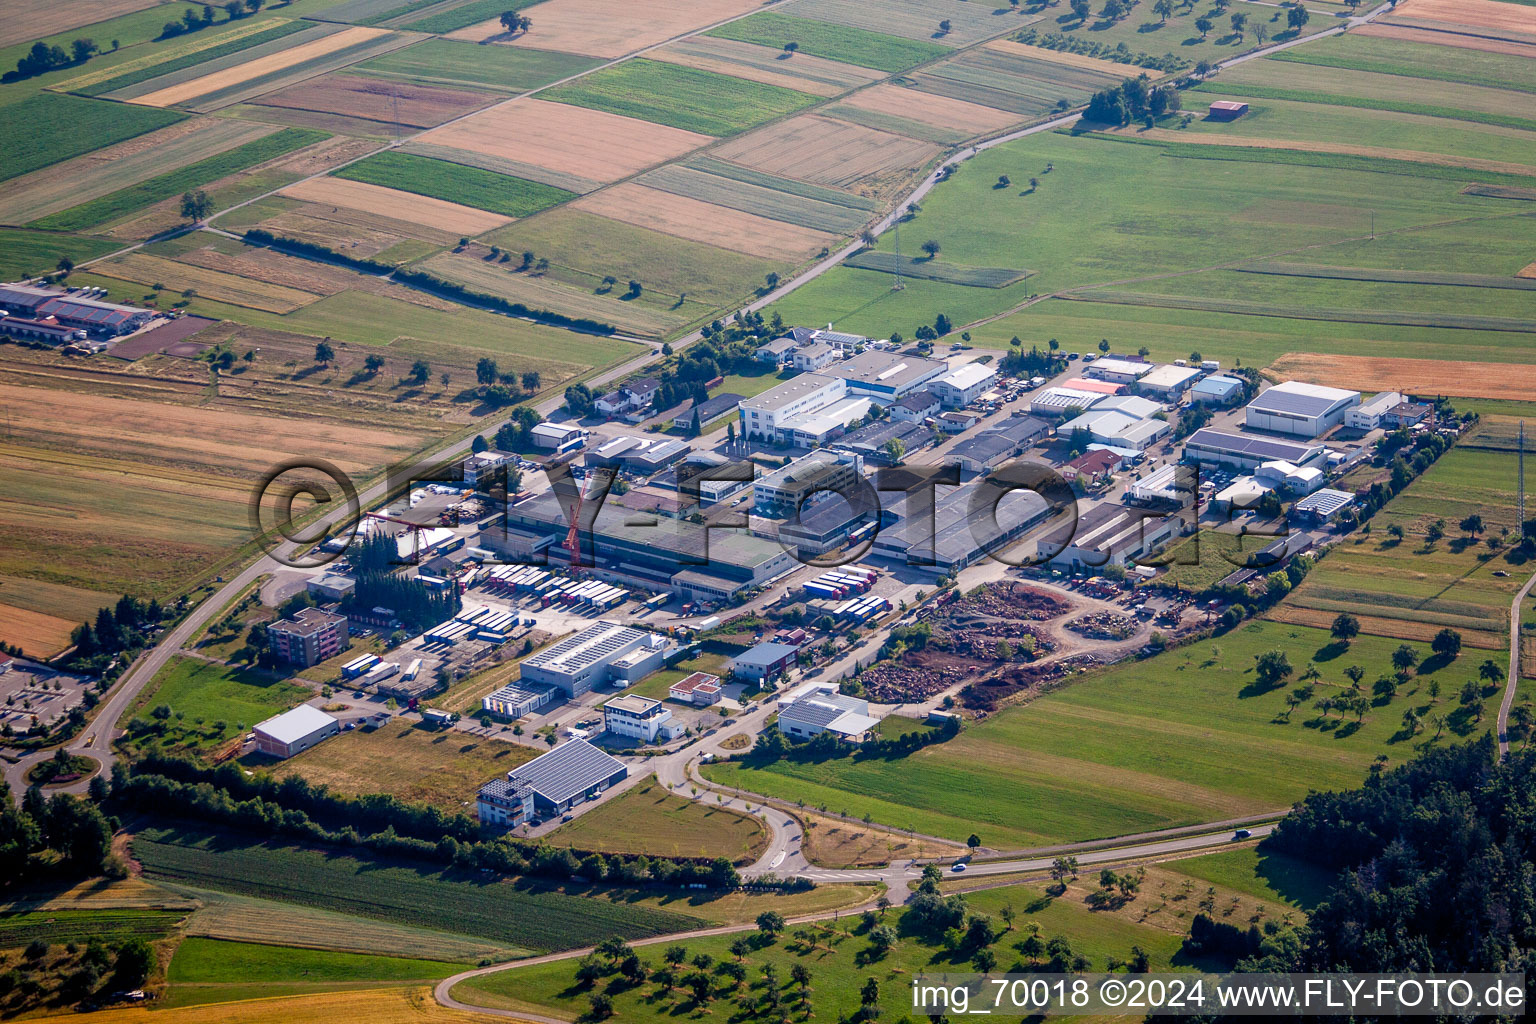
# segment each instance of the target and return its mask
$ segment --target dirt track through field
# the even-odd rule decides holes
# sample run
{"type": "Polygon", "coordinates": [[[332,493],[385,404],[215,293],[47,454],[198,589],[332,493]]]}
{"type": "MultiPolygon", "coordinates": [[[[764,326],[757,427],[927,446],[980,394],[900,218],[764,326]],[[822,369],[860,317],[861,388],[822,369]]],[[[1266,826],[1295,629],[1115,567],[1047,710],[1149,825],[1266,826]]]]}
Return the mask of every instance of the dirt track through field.
{"type": "Polygon", "coordinates": [[[584,197],[572,204],[577,208],[639,227],[652,229],[678,237],[767,258],[795,262],[831,244],[837,238],[832,234],[769,219],[631,183],[625,183],[584,197]]]}
{"type": "Polygon", "coordinates": [[[317,59],[347,48],[389,35],[385,30],[362,27],[352,27],[325,37],[174,86],[170,86],[133,99],[132,103],[158,107],[168,107],[317,59]]]}
{"type": "Polygon", "coordinates": [[[1529,366],[1503,363],[1458,361],[1453,364],[1438,360],[1309,353],[1284,353],[1269,368],[1282,378],[1373,392],[1393,390],[1408,393],[1523,401],[1536,401],[1536,375],[1529,366]]]}
{"type": "Polygon", "coordinates": [[[713,141],[709,136],[583,107],[531,99],[508,102],[422,135],[418,141],[514,160],[602,182],[613,181],[674,158],[713,141]]]}
{"type": "Polygon", "coordinates": [[[282,190],[281,195],[320,204],[327,204],[368,212],[382,212],[394,219],[463,235],[476,235],[511,222],[512,218],[409,192],[340,178],[322,178],[303,181],[282,190]]]}

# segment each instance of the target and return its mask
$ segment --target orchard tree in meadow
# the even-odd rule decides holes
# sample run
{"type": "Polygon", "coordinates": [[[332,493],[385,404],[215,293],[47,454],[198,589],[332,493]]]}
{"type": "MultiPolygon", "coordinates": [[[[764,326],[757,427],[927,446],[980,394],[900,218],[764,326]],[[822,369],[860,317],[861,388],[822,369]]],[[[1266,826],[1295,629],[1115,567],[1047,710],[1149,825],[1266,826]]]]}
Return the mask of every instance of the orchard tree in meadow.
{"type": "Polygon", "coordinates": [[[951,21],[948,19],[944,19],[939,22],[939,34],[946,35],[951,31],[952,25],[951,21]]]}
{"type": "Polygon", "coordinates": [[[1459,656],[1462,644],[1462,638],[1459,632],[1450,628],[1443,628],[1434,637],[1431,644],[1432,651],[1438,656],[1447,660],[1453,660],[1459,656]]]}
{"type": "Polygon", "coordinates": [[[182,217],[194,223],[204,221],[212,211],[212,203],[204,189],[186,191],[182,196],[180,211],[182,217]]]}
{"type": "Polygon", "coordinates": [[[936,240],[930,239],[923,242],[920,247],[930,260],[935,259],[941,250],[941,244],[936,240]]]}
{"type": "Polygon", "coordinates": [[[1235,12],[1230,17],[1230,23],[1234,33],[1238,35],[1240,38],[1244,36],[1244,31],[1248,18],[1247,14],[1240,12],[1235,12]]]}
{"type": "Polygon", "coordinates": [[[1257,42],[1261,45],[1265,43],[1269,35],[1269,30],[1267,25],[1262,22],[1256,22],[1253,31],[1257,42]]]}
{"type": "Polygon", "coordinates": [[[1152,9],[1154,13],[1160,17],[1162,23],[1166,23],[1169,17],[1173,15],[1174,9],[1171,0],[1157,0],[1152,9]]]}
{"type": "Polygon", "coordinates": [[[1287,655],[1284,651],[1276,649],[1264,652],[1256,656],[1255,677],[1260,684],[1267,688],[1273,687],[1282,683],[1291,675],[1293,670],[1287,655]]]}
{"type": "Polygon", "coordinates": [[[1394,651],[1392,657],[1393,666],[1400,673],[1406,675],[1408,671],[1419,663],[1419,652],[1413,647],[1405,643],[1398,646],[1394,651]]]}
{"type": "Polygon", "coordinates": [[[1299,0],[1287,11],[1287,25],[1294,31],[1298,33],[1309,22],[1310,14],[1299,0]]]}
{"type": "Polygon", "coordinates": [[[1072,13],[1077,20],[1084,22],[1088,19],[1091,14],[1091,8],[1089,0],[1071,0],[1069,6],[1072,13]]]}
{"type": "Polygon", "coordinates": [[[375,353],[366,357],[365,362],[365,367],[368,372],[375,375],[383,368],[385,361],[383,356],[375,353]]]}
{"type": "Polygon", "coordinates": [[[415,384],[420,385],[425,384],[430,376],[431,370],[429,362],[423,359],[417,359],[412,364],[408,380],[415,384]]]}
{"type": "Polygon", "coordinates": [[[496,361],[488,357],[481,357],[478,361],[476,369],[477,382],[483,385],[489,385],[495,383],[499,376],[499,369],[496,361]]]}
{"type": "Polygon", "coordinates": [[[524,390],[530,392],[537,392],[541,384],[541,374],[537,371],[526,371],[521,376],[521,383],[524,390]]]}
{"type": "Polygon", "coordinates": [[[1479,676],[1488,683],[1495,686],[1503,682],[1506,675],[1505,669],[1491,658],[1485,659],[1479,668],[1479,676]]]}
{"type": "Polygon", "coordinates": [[[785,43],[783,49],[786,54],[791,56],[799,50],[799,43],[792,41],[785,43]]]}
{"type": "Polygon", "coordinates": [[[326,338],[316,344],[314,352],[314,361],[327,368],[335,359],[335,352],[329,338],[326,338]]]}
{"type": "Polygon", "coordinates": [[[1196,29],[1201,33],[1201,39],[1205,40],[1214,26],[1213,21],[1208,17],[1203,16],[1196,19],[1195,24],[1196,29]]]}
{"type": "Polygon", "coordinates": [[[1348,613],[1340,613],[1334,620],[1331,627],[1331,635],[1337,639],[1348,642],[1355,638],[1360,633],[1360,624],[1357,617],[1348,613]]]}

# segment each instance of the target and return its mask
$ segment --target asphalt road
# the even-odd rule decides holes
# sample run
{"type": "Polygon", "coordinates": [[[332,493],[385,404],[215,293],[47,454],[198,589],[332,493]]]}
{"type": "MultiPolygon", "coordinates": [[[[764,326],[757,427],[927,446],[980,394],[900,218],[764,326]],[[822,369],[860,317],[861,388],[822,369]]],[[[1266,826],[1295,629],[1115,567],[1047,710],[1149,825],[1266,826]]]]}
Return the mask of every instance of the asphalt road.
{"type": "Polygon", "coordinates": [[[1502,699],[1497,720],[1497,730],[1499,753],[1501,759],[1509,753],[1508,733],[1508,717],[1513,704],[1521,676],[1521,610],[1523,602],[1536,584],[1536,574],[1533,574],[1512,601],[1510,612],[1510,650],[1505,692],[1502,699]]]}

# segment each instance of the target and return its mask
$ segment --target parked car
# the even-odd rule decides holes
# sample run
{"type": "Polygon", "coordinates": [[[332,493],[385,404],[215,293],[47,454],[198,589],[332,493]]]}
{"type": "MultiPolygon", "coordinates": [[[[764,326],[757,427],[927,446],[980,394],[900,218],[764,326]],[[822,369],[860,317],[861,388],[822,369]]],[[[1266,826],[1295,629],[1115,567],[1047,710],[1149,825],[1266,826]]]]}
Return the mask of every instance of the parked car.
{"type": "Polygon", "coordinates": [[[1250,830],[1246,829],[1239,829],[1234,832],[1233,841],[1249,839],[1252,834],[1250,830]]]}
{"type": "Polygon", "coordinates": [[[967,869],[967,865],[964,863],[956,863],[951,868],[952,872],[959,873],[963,872],[967,869]]]}

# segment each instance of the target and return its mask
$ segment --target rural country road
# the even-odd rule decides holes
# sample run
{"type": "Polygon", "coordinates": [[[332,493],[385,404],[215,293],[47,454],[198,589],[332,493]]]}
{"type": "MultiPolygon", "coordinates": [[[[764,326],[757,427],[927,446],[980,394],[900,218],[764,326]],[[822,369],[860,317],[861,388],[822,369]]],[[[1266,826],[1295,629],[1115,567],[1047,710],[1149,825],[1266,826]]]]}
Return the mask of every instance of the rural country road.
{"type": "MultiPolygon", "coordinates": [[[[465,1003],[452,995],[452,991],[460,982],[519,968],[579,958],[593,952],[592,946],[469,970],[442,980],[434,989],[435,999],[446,1007],[539,1024],[569,1024],[569,1019],[465,1003]]],[[[1227,846],[1234,840],[1231,832],[1224,831],[1130,845],[1108,846],[1075,854],[1079,866],[1125,862],[1227,846]]],[[[818,871],[815,876],[819,882],[885,882],[888,896],[896,903],[904,902],[906,884],[921,877],[922,869],[915,865],[883,871],[818,871]]],[[[1049,870],[1055,855],[974,864],[963,873],[966,878],[1049,870]]],[[[633,941],[631,946],[646,946],[757,930],[755,923],[749,923],[701,929],[633,941]]],[[[864,906],[787,919],[786,924],[793,925],[859,913],[864,906]]],[[[1255,825],[1249,830],[1254,840],[1270,834],[1274,824],[1255,825]]]]}
{"type": "Polygon", "coordinates": [[[1505,690],[1498,713],[1497,732],[1500,758],[1507,756],[1509,751],[1508,732],[1508,717],[1512,707],[1521,676],[1521,611],[1523,603],[1536,584],[1536,574],[1533,574],[1512,601],[1510,613],[1510,640],[1509,663],[1505,690]]]}

